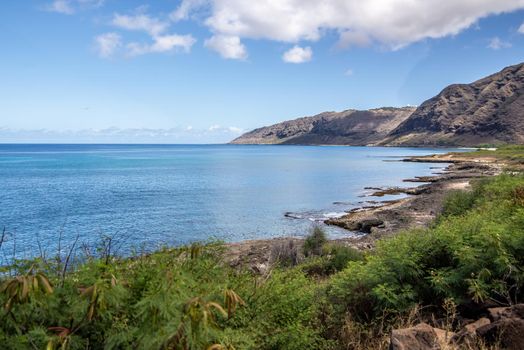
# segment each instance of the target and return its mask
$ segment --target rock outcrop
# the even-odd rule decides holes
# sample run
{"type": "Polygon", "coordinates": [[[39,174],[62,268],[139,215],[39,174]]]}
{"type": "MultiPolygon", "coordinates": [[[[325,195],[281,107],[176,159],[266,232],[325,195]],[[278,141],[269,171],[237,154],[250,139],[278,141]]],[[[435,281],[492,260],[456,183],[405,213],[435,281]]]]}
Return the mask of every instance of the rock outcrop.
{"type": "Polygon", "coordinates": [[[460,328],[456,333],[433,327],[426,323],[421,323],[413,327],[393,330],[390,337],[390,350],[411,350],[415,349],[422,350],[453,349],[464,349],[491,348],[513,350],[524,350],[524,304],[519,304],[508,307],[500,307],[487,309],[488,317],[482,317],[475,321],[467,323],[460,328]]]}
{"type": "Polygon", "coordinates": [[[444,330],[433,327],[425,323],[421,323],[413,327],[393,330],[391,333],[389,350],[440,350],[449,340],[453,335],[453,334],[444,330]]]}
{"type": "Polygon", "coordinates": [[[513,350],[524,350],[524,304],[518,304],[510,307],[489,309],[490,318],[492,322],[488,324],[476,329],[476,335],[482,339],[487,344],[496,344],[504,349],[513,350]]]}

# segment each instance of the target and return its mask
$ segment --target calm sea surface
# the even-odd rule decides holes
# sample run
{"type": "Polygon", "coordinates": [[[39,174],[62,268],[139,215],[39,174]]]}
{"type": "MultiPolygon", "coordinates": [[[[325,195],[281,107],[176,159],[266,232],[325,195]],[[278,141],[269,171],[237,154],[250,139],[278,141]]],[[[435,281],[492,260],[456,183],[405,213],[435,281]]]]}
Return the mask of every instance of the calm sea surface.
{"type": "MultiPolygon", "coordinates": [[[[434,171],[430,164],[395,162],[401,156],[448,152],[442,149],[289,146],[195,145],[7,145],[0,145],[0,232],[3,226],[8,232],[6,245],[14,246],[18,256],[32,256],[38,241],[45,248],[54,248],[61,231],[64,244],[70,244],[77,233],[83,243],[94,244],[101,234],[116,235],[126,238],[125,248],[142,245],[152,248],[165,244],[171,245],[215,238],[231,241],[280,236],[304,235],[315,221],[338,215],[366,200],[364,187],[406,185],[400,180],[418,175],[427,175],[434,171]]],[[[329,227],[330,235],[345,235],[349,233],[329,227]]]]}

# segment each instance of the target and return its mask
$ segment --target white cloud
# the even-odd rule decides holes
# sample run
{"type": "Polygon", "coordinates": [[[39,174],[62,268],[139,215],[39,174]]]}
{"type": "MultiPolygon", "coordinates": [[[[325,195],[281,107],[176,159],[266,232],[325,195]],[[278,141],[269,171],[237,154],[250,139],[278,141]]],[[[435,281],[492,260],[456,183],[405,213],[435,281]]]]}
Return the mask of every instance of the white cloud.
{"type": "Polygon", "coordinates": [[[183,0],[177,9],[174,10],[170,15],[170,19],[175,22],[182,20],[185,20],[189,18],[190,12],[205,5],[210,1],[207,0],[183,0]]]}
{"type": "Polygon", "coordinates": [[[244,130],[242,128],[231,126],[232,127],[228,127],[228,131],[230,131],[230,132],[239,134],[243,133],[244,130]]]}
{"type": "Polygon", "coordinates": [[[236,127],[230,127],[226,128],[215,125],[209,128],[198,128],[177,126],[169,128],[120,128],[116,127],[98,128],[74,130],[58,130],[40,129],[36,130],[22,129],[13,129],[0,127],[0,142],[26,142],[39,143],[43,142],[48,143],[98,143],[221,143],[228,142],[239,135],[241,129],[236,127]]]}
{"type": "Polygon", "coordinates": [[[95,47],[100,57],[107,58],[111,57],[122,45],[121,35],[111,32],[109,33],[101,34],[95,38],[95,47]]]}
{"type": "Polygon", "coordinates": [[[524,34],[524,23],[522,23],[518,29],[518,33],[523,34],[524,34]]]}
{"type": "Polygon", "coordinates": [[[70,15],[73,14],[79,10],[83,10],[87,9],[96,8],[102,6],[105,0],[54,0],[54,1],[45,6],[45,10],[58,13],[70,15]]]}
{"type": "Polygon", "coordinates": [[[47,10],[53,12],[55,12],[65,14],[73,14],[74,12],[73,8],[69,0],[56,0],[47,6],[47,10]]]}
{"type": "Polygon", "coordinates": [[[354,73],[355,72],[351,69],[347,69],[344,74],[346,76],[352,76],[354,73]]]}
{"type": "Polygon", "coordinates": [[[169,23],[150,16],[146,14],[128,15],[115,14],[112,20],[112,24],[117,27],[128,30],[144,31],[148,33],[152,36],[158,35],[166,31],[169,26],[169,23]]]}
{"type": "Polygon", "coordinates": [[[207,130],[207,132],[212,133],[223,133],[236,134],[240,134],[244,132],[244,129],[237,127],[233,126],[227,127],[223,127],[217,124],[210,126],[207,130]]]}
{"type": "Polygon", "coordinates": [[[196,40],[192,35],[167,34],[164,32],[169,28],[170,23],[151,16],[142,12],[145,8],[138,8],[136,15],[128,15],[114,14],[111,24],[119,28],[132,31],[142,31],[150,35],[152,43],[145,43],[131,42],[126,44],[127,56],[136,56],[151,53],[161,53],[182,51],[186,53],[190,51],[196,40]]]}
{"type": "Polygon", "coordinates": [[[144,44],[133,42],[127,44],[126,47],[128,51],[127,56],[136,56],[151,53],[161,53],[178,51],[189,52],[192,46],[197,40],[190,35],[182,35],[172,34],[170,35],[162,35],[153,37],[154,42],[151,44],[144,44]]]}
{"type": "Polygon", "coordinates": [[[105,2],[105,0],[76,0],[76,2],[78,5],[78,6],[86,8],[97,8],[103,6],[105,2]]]}
{"type": "Polygon", "coordinates": [[[194,37],[190,35],[182,35],[172,34],[170,35],[158,36],[154,38],[155,42],[151,47],[151,52],[166,52],[171,51],[175,49],[180,49],[185,52],[189,52],[192,46],[196,41],[194,37]]]}
{"type": "Polygon", "coordinates": [[[295,45],[295,46],[287,51],[283,54],[282,58],[285,62],[292,63],[302,63],[310,61],[312,57],[313,53],[312,54],[312,49],[309,47],[302,48],[302,47],[295,45]]]}
{"type": "Polygon", "coordinates": [[[340,46],[356,45],[361,46],[375,43],[390,49],[398,49],[415,42],[428,38],[439,38],[457,34],[473,25],[481,18],[492,15],[524,8],[524,0],[390,0],[333,0],[327,1],[305,0],[260,0],[255,3],[242,0],[208,0],[208,5],[204,6],[205,1],[185,0],[175,12],[174,18],[187,18],[188,14],[200,7],[206,15],[205,23],[216,36],[243,38],[266,39],[294,43],[319,40],[327,31],[336,31],[340,33],[340,46]]]}
{"type": "Polygon", "coordinates": [[[509,48],[513,45],[509,42],[508,42],[501,40],[499,37],[495,37],[491,39],[487,47],[494,50],[504,49],[505,48],[509,48]]]}
{"type": "Polygon", "coordinates": [[[239,36],[233,36],[215,35],[205,41],[204,46],[217,52],[224,58],[229,59],[238,59],[243,60],[248,57],[247,51],[245,47],[241,42],[239,36]]]}

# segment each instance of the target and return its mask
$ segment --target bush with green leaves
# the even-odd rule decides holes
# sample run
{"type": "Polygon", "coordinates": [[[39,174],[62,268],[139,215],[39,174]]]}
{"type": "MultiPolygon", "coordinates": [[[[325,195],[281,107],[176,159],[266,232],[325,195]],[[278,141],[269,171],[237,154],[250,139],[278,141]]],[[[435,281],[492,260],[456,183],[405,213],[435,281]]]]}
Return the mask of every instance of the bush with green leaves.
{"type": "Polygon", "coordinates": [[[350,262],[346,269],[334,277],[326,291],[340,318],[348,314],[353,318],[363,322],[369,322],[385,312],[402,312],[417,304],[430,305],[439,305],[448,297],[459,303],[472,302],[478,303],[490,299],[506,304],[514,302],[522,297],[524,252],[524,208],[520,201],[517,189],[524,183],[524,176],[503,175],[478,183],[468,197],[466,207],[463,200],[447,200],[448,209],[433,228],[412,230],[378,242],[376,250],[363,261],[350,262]],[[454,202],[458,207],[452,208],[454,202]]]}
{"type": "Polygon", "coordinates": [[[323,247],[328,241],[326,233],[318,226],[314,226],[311,230],[310,234],[305,238],[303,246],[303,251],[305,256],[320,255],[322,254],[323,247]]]}
{"type": "Polygon", "coordinates": [[[364,259],[364,254],[360,251],[354,248],[346,246],[341,243],[330,243],[324,245],[322,249],[322,254],[319,256],[312,256],[301,265],[302,270],[309,276],[328,276],[345,269],[350,261],[360,261],[364,259]]]}
{"type": "Polygon", "coordinates": [[[41,260],[33,261],[31,270],[26,271],[21,268],[10,269],[14,277],[0,279],[0,303],[5,307],[0,312],[0,343],[3,349],[45,348],[56,349],[272,349],[324,348],[329,343],[320,336],[321,328],[316,321],[315,287],[299,269],[275,270],[268,279],[243,270],[232,269],[223,259],[223,244],[209,244],[160,251],[127,259],[89,260],[62,277],[61,271],[55,271],[49,263],[41,260]]]}

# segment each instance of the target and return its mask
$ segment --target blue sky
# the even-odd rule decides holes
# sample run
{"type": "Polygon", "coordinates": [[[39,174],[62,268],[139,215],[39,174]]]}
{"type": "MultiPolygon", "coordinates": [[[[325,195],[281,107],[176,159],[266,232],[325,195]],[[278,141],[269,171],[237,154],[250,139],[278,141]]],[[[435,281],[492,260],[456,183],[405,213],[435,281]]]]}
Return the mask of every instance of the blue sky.
{"type": "Polygon", "coordinates": [[[363,109],[385,106],[417,105],[436,94],[448,84],[472,81],[524,60],[524,0],[368,0],[338,0],[324,1],[302,0],[159,0],[155,1],[79,0],[30,1],[5,0],[0,3],[0,142],[153,142],[198,143],[226,142],[243,131],[280,121],[330,110],[363,109]]]}

